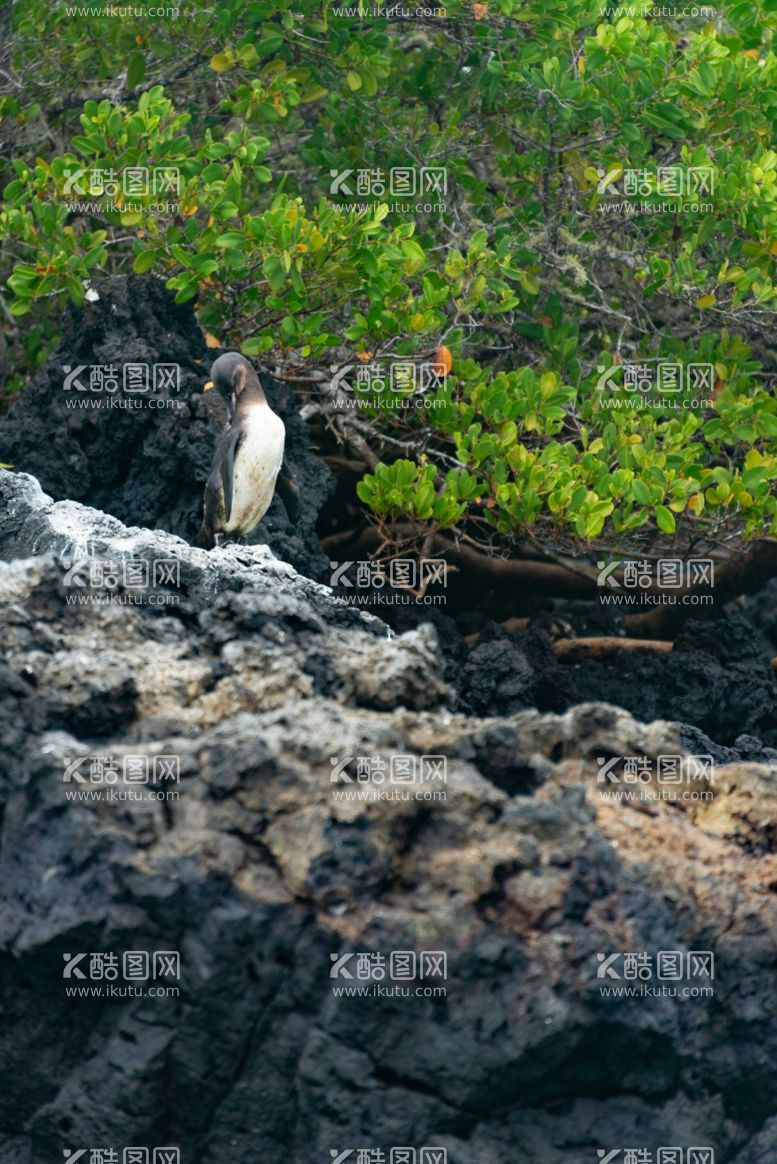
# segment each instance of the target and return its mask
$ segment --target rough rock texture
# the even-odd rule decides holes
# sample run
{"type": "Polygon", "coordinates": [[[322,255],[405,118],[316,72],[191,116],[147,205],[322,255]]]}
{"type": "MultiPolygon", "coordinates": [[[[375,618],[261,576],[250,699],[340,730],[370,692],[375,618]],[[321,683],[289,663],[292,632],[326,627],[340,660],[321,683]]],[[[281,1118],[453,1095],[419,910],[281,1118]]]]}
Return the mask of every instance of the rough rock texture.
{"type": "MultiPolygon", "coordinates": [[[[183,1164],[331,1164],[333,1148],[446,1145],[450,1164],[596,1164],[598,1148],[711,1145],[717,1164],[772,1164],[777,1150],[777,795],[773,765],[732,763],[718,770],[714,800],[642,804],[600,799],[595,778],[602,756],[680,753],[679,728],[668,722],[641,723],[615,707],[590,702],[559,715],[529,709],[483,718],[454,713],[436,636],[429,627],[392,637],[380,621],[336,605],[330,593],[255,546],[207,554],[170,535],[132,529],[72,502],[52,503],[30,478],[0,476],[0,776],[0,1163],[39,1164],[86,1145],[181,1144],[183,1164]],[[182,957],[181,998],[67,999],[61,972],[65,952],[178,949],[182,957]],[[597,952],[712,949],[717,959],[713,998],[604,998],[596,978],[597,952]],[[333,952],[447,950],[447,997],[336,998],[329,972],[333,952]],[[74,803],[66,799],[62,768],[73,756],[180,755],[180,799],[74,803]],[[182,592],[160,586],[152,595],[181,598],[179,606],[68,603],[65,564],[84,552],[116,558],[177,558],[182,592]],[[333,757],[445,755],[449,776],[444,800],[335,799],[330,779],[333,757]]],[[[710,749],[697,732],[694,751],[710,749]]]]}
{"type": "MultiPolygon", "coordinates": [[[[615,703],[642,719],[671,718],[700,729],[720,744],[750,759],[777,759],[777,675],[769,660],[777,651],[773,613],[777,589],[777,580],[773,580],[760,596],[743,607],[733,604],[711,622],[689,622],[678,636],[671,653],[655,656],[634,652],[615,653],[605,660],[590,659],[572,664],[558,661],[553,653],[551,639],[543,625],[548,616],[537,617],[525,632],[513,632],[497,624],[488,624],[458,670],[457,681],[461,706],[474,713],[510,713],[528,706],[560,712],[589,699],[615,703]]],[[[567,620],[572,633],[583,633],[580,603],[567,620]]],[[[570,613],[564,603],[557,603],[559,615],[570,613]]],[[[622,633],[622,628],[615,622],[609,633],[622,633]]]]}
{"type": "MultiPolygon", "coordinates": [[[[208,348],[190,305],[177,306],[158,279],[134,276],[95,279],[98,299],[66,314],[60,345],[0,421],[0,461],[36,476],[52,497],[87,502],[119,518],[124,524],[166,530],[192,541],[202,518],[203,491],[210,469],[217,434],[225,424],[225,408],[217,393],[202,393],[211,363],[221,351],[208,348]],[[68,407],[68,401],[83,403],[83,395],[64,389],[64,368],[87,367],[78,382],[88,383],[91,366],[114,367],[121,383],[125,364],[179,364],[180,388],[130,397],[125,392],[91,394],[93,407],[68,407]],[[130,409],[105,407],[112,400],[141,402],[143,407],[130,409]],[[172,401],[175,407],[149,407],[162,399],[172,401]]],[[[308,450],[308,434],[289,388],[259,369],[269,401],[285,422],[287,457],[299,484],[302,514],[299,527],[292,527],[277,496],[250,541],[265,544],[311,577],[323,576],[328,564],[315,535],[316,516],[335,483],[324,463],[308,450]]]]}

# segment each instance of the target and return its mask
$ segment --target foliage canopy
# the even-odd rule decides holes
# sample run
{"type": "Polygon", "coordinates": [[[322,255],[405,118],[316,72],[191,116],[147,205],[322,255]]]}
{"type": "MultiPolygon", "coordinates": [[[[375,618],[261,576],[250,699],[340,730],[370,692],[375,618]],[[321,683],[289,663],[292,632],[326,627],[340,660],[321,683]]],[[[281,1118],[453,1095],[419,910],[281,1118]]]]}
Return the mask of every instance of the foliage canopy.
{"type": "MultiPolygon", "coordinates": [[[[529,531],[563,544],[674,535],[719,537],[777,532],[777,401],[770,376],[777,240],[777,59],[772,50],[777,11],[775,0],[721,4],[712,16],[642,15],[584,0],[458,2],[436,9],[349,10],[302,0],[219,0],[206,11],[198,3],[182,3],[176,16],[154,16],[140,3],[125,18],[39,0],[16,0],[7,8],[0,121],[8,145],[0,158],[4,292],[15,361],[14,389],[52,343],[64,299],[80,303],[97,271],[149,273],[163,279],[222,345],[267,358],[290,372],[425,358],[443,343],[453,354],[452,373],[425,395],[365,388],[352,396],[339,432],[373,453],[357,494],[382,526],[408,521],[419,538],[441,529],[465,531],[480,544],[505,545],[529,531]],[[643,393],[628,382],[628,367],[661,365],[712,369],[703,392],[643,393]],[[137,169],[178,169],[177,194],[94,195],[92,177],[137,169]],[[390,171],[445,169],[445,191],[408,202],[385,193],[390,171]],[[372,193],[353,193],[359,172],[372,174],[372,193]],[[689,175],[708,175],[692,191],[689,175]]],[[[321,411],[344,407],[325,382],[318,391],[321,411]]]]}

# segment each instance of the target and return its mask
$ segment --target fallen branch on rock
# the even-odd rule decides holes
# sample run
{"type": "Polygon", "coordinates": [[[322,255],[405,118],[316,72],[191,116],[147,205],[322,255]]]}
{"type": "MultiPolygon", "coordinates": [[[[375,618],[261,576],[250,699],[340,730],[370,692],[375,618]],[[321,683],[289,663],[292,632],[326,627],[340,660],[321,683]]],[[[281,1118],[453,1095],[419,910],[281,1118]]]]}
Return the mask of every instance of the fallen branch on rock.
{"type": "Polygon", "coordinates": [[[621,651],[643,653],[649,655],[659,655],[672,652],[674,643],[668,640],[641,639],[612,636],[569,638],[559,639],[553,643],[553,650],[558,657],[565,661],[583,661],[587,659],[602,659],[621,651]]]}
{"type": "MultiPolygon", "coordinates": [[[[556,656],[563,662],[579,662],[591,659],[605,659],[619,652],[636,652],[651,656],[656,656],[671,653],[674,644],[671,640],[637,639],[612,635],[557,639],[551,645],[556,656]]],[[[516,618],[503,621],[500,625],[509,631],[521,631],[527,629],[530,620],[516,618]]],[[[481,638],[481,632],[465,636],[465,641],[470,648],[475,647],[481,638]]],[[[777,657],[771,663],[777,669],[777,657]]]]}

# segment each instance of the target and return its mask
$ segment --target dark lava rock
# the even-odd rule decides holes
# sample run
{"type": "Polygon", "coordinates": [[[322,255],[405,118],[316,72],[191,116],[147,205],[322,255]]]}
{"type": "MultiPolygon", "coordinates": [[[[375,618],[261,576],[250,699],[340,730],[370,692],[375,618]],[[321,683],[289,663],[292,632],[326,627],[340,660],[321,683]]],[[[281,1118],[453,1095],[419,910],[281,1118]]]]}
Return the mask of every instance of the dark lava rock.
{"type": "Polygon", "coordinates": [[[508,713],[534,705],[534,672],[516,637],[491,624],[486,628],[465,662],[461,676],[461,698],[463,703],[473,714],[508,713]]]}
{"type": "MultiPolygon", "coordinates": [[[[53,502],[24,474],[0,473],[0,1084],[0,1163],[41,1164],[88,1146],[179,1145],[182,1164],[313,1164],[362,1147],[441,1145],[451,1164],[577,1164],[618,1146],[711,1145],[717,1164],[772,1164],[777,1126],[777,789],[773,764],[741,764],[721,752],[714,797],[645,802],[603,798],[597,779],[599,756],[683,754],[684,744],[674,723],[642,723],[617,707],[590,702],[558,715],[530,709],[479,717],[455,713],[434,631],[425,626],[394,637],[378,619],[337,605],[331,593],[258,546],[199,551],[171,533],[132,528],[73,501],[53,502]],[[602,953],[713,951],[714,995],[605,995],[596,972],[602,953]],[[77,952],[180,951],[178,995],[67,995],[63,967],[77,952]],[[391,950],[446,953],[445,993],[335,994],[332,964],[344,954],[390,955],[391,950]],[[68,798],[64,773],[75,759],[173,756],[181,765],[176,797],[161,801],[136,784],[134,799],[68,798]],[[120,605],[125,591],[75,590],[63,562],[79,554],[179,563],[181,585],[151,592],[167,602],[120,605]],[[446,760],[444,795],[410,794],[388,765],[395,756],[446,760]],[[332,782],[335,760],[355,773],[364,759],[389,771],[381,782],[332,782]]],[[[550,640],[543,626],[519,641],[494,637],[483,644],[491,691],[506,703],[528,700],[550,640]]],[[[686,651],[675,661],[678,686],[686,651]]]]}
{"type": "Polygon", "coordinates": [[[615,652],[606,658],[563,663],[554,655],[545,615],[532,621],[526,631],[510,631],[497,624],[488,624],[459,667],[456,680],[461,708],[477,714],[506,713],[530,706],[557,713],[592,699],[621,706],[644,721],[666,719],[693,726],[741,759],[760,759],[763,747],[777,747],[777,674],[769,661],[774,648],[756,621],[762,608],[756,605],[750,618],[740,614],[710,622],[691,622],[682,630],[670,654],[652,655],[636,651],[615,652]]]}
{"type": "Polygon", "coordinates": [[[777,743],[777,679],[767,657],[750,657],[747,662],[723,662],[705,652],[677,648],[667,655],[650,657],[636,652],[624,652],[605,661],[590,660],[574,665],[574,689],[570,704],[593,698],[615,703],[646,720],[661,718],[693,724],[720,744],[730,745],[746,732],[769,744],[777,743]]]}

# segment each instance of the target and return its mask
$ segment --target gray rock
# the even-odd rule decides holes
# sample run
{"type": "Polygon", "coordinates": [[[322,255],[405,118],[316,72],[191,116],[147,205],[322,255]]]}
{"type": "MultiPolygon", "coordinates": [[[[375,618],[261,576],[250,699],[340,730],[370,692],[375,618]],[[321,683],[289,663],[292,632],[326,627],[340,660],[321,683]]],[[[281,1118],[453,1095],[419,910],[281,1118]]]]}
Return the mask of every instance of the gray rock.
{"type": "Polygon", "coordinates": [[[677,726],[663,720],[644,725],[617,707],[592,702],[553,716],[532,710],[483,719],[452,713],[435,634],[428,626],[394,638],[378,619],[346,607],[259,545],[206,553],[165,532],[131,528],[74,502],[53,502],[24,474],[0,473],[0,765],[0,993],[3,1003],[0,1067],[0,1163],[61,1160],[64,1147],[180,1144],[182,1164],[331,1164],[333,1148],[442,1145],[452,1164],[570,1164],[597,1159],[597,1148],[712,1145],[719,1164],[771,1159],[777,1077],[775,835],[777,811],[773,766],[728,764],[717,776],[715,800],[645,803],[602,799],[596,781],[601,756],[682,754],[677,726]],[[715,997],[605,997],[600,990],[598,953],[712,950],[716,958],[715,997]],[[66,997],[65,953],[180,950],[179,997],[66,997]],[[445,996],[336,996],[330,974],[333,954],[446,951],[445,996]],[[154,760],[172,756],[180,762],[176,797],[155,799],[152,785],[136,785],[134,799],[67,799],[86,787],[62,776],[77,758],[154,760]],[[80,556],[179,563],[180,583],[151,587],[138,604],[122,604],[127,588],[97,589],[64,579],[80,556]],[[448,781],[409,798],[390,765],[395,757],[445,757],[448,781]],[[389,772],[381,784],[358,780],[359,756],[389,772]]]}

